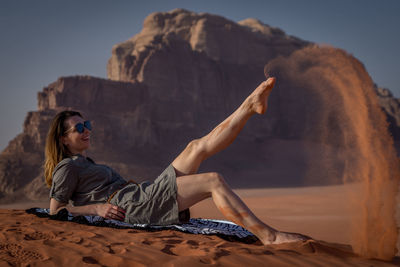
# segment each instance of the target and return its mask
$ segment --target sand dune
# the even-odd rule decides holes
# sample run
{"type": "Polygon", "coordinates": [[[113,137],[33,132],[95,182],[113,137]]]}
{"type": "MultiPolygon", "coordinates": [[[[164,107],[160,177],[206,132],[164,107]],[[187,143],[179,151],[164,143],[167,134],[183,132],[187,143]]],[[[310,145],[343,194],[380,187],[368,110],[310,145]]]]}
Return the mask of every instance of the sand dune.
{"type": "MultiPolygon", "coordinates": [[[[47,203],[21,203],[0,207],[0,266],[16,265],[43,266],[132,266],[273,266],[392,266],[399,265],[398,259],[388,262],[366,259],[353,254],[349,241],[349,232],[350,211],[345,210],[346,204],[345,192],[348,186],[330,186],[288,189],[265,189],[235,190],[250,207],[266,222],[282,230],[300,232],[311,236],[318,241],[310,241],[264,246],[259,242],[250,245],[238,242],[230,242],[215,236],[195,235],[170,230],[151,232],[129,229],[117,229],[96,227],[61,221],[55,221],[25,213],[22,209],[34,206],[45,206],[47,203]]],[[[209,200],[205,201],[192,208],[192,217],[222,218],[209,200]]]]}

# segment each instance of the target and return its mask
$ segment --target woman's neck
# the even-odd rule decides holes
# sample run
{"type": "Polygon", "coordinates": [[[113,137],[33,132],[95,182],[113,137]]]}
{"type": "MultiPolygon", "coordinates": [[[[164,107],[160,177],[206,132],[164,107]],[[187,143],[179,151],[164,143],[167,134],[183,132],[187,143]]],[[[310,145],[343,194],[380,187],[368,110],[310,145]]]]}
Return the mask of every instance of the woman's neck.
{"type": "Polygon", "coordinates": [[[86,157],[86,151],[71,151],[67,154],[71,157],[77,155],[82,155],[80,156],[86,157]]]}

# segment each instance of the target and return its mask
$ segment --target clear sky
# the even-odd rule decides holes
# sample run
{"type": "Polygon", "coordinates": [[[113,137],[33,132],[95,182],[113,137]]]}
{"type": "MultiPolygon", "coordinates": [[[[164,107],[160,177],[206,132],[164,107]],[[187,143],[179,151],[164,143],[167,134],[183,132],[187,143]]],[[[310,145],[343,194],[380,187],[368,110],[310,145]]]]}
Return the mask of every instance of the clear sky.
{"type": "Polygon", "coordinates": [[[400,97],[400,14],[400,0],[394,0],[278,0],[241,1],[233,0],[155,0],[130,1],[106,0],[0,0],[0,126],[0,150],[4,149],[10,140],[22,131],[22,125],[28,111],[37,110],[37,92],[61,76],[80,75],[89,75],[106,78],[106,65],[111,53],[112,46],[127,39],[140,32],[144,18],[152,12],[167,11],[177,8],[183,8],[197,12],[206,12],[220,15],[235,21],[251,17],[256,18],[269,25],[280,28],[287,33],[312,42],[327,44],[344,49],[363,62],[372,79],[380,86],[389,88],[396,97],[400,97]]]}

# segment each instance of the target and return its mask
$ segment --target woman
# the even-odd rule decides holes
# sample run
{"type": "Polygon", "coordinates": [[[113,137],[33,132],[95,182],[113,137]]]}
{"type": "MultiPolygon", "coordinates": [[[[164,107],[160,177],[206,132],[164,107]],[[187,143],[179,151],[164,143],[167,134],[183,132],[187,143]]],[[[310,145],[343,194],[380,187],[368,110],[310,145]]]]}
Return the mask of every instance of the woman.
{"type": "Polygon", "coordinates": [[[235,112],[204,137],[191,141],[182,152],[153,183],[144,182],[140,184],[128,183],[112,169],[104,165],[95,164],[91,159],[85,157],[85,152],[90,146],[91,123],[84,120],[78,112],[66,111],[59,113],[54,119],[47,136],[46,147],[45,175],[47,184],[51,186],[50,195],[50,213],[53,214],[65,207],[70,213],[78,215],[98,215],[108,219],[113,219],[133,223],[149,223],[162,225],[181,222],[186,211],[192,206],[202,200],[211,197],[217,207],[226,218],[248,229],[258,237],[263,244],[274,244],[304,240],[309,238],[299,234],[278,231],[259,220],[225,182],[222,176],[218,173],[197,173],[200,164],[206,159],[222,150],[232,143],[250,117],[257,113],[262,115],[266,111],[268,97],[275,83],[275,78],[269,78],[257,87],[245,100],[235,112]],[[68,201],[72,201],[72,205],[68,205],[68,201]]]}

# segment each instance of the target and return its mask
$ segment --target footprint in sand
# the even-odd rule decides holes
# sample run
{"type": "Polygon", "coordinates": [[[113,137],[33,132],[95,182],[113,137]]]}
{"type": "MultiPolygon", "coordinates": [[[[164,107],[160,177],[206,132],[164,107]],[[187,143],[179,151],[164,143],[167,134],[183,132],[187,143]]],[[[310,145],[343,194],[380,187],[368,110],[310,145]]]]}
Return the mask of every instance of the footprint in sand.
{"type": "Polygon", "coordinates": [[[167,242],[165,243],[170,244],[179,244],[183,242],[183,240],[179,239],[170,239],[165,241],[167,242]]]}
{"type": "Polygon", "coordinates": [[[20,245],[11,243],[9,244],[0,244],[0,260],[2,260],[7,262],[12,265],[19,265],[22,263],[27,263],[38,260],[43,260],[44,258],[42,255],[36,252],[23,249],[20,245]]]}
{"type": "Polygon", "coordinates": [[[204,264],[213,264],[220,258],[231,254],[228,250],[221,247],[216,246],[212,247],[208,246],[204,246],[199,242],[195,240],[184,240],[179,236],[175,234],[159,236],[158,235],[156,239],[152,238],[142,240],[141,243],[147,245],[152,246],[159,249],[159,251],[172,256],[191,256],[200,257],[200,261],[204,264]]]}
{"type": "Polygon", "coordinates": [[[25,234],[24,239],[28,241],[31,240],[47,240],[52,239],[56,237],[54,234],[48,234],[37,231],[31,233],[25,234]]]}
{"type": "Polygon", "coordinates": [[[190,254],[190,249],[197,249],[198,247],[198,242],[197,242],[193,240],[184,240],[180,238],[175,234],[171,234],[173,235],[166,235],[157,237],[157,239],[145,239],[140,243],[147,245],[156,247],[160,249],[160,251],[166,254],[175,256],[186,255],[186,256],[190,254]]]}
{"type": "Polygon", "coordinates": [[[155,242],[151,240],[146,238],[147,239],[145,239],[140,243],[147,245],[151,245],[155,242]]]}
{"type": "Polygon", "coordinates": [[[198,241],[192,240],[181,240],[173,239],[171,240],[166,240],[166,244],[167,243],[161,251],[167,254],[179,256],[181,255],[188,256],[198,256],[202,257],[202,262],[207,264],[211,264],[221,257],[230,255],[230,252],[227,250],[217,246],[212,247],[206,246],[201,247],[201,245],[198,241]]]}
{"type": "Polygon", "coordinates": [[[22,231],[18,228],[9,228],[4,230],[7,232],[17,232],[20,231],[18,232],[22,231]]]}
{"type": "MultiPolygon", "coordinates": [[[[227,250],[219,248],[213,247],[215,248],[205,248],[199,249],[194,248],[190,250],[186,248],[181,247],[180,250],[181,255],[190,256],[194,256],[199,257],[199,261],[204,264],[216,264],[218,259],[222,257],[231,255],[231,252],[227,250]]],[[[176,251],[177,247],[176,249],[173,251],[176,251]]]]}
{"type": "Polygon", "coordinates": [[[127,252],[128,250],[126,248],[126,244],[116,242],[118,243],[112,243],[106,246],[108,249],[108,253],[113,254],[123,254],[127,252]]]}
{"type": "Polygon", "coordinates": [[[172,255],[174,256],[178,256],[180,255],[176,254],[172,251],[171,252],[171,248],[173,248],[176,246],[172,245],[168,245],[168,244],[164,246],[165,247],[160,250],[160,251],[166,254],[172,255]]]}
{"type": "Polygon", "coordinates": [[[199,244],[200,243],[194,240],[186,240],[182,243],[192,246],[192,248],[196,248],[194,249],[198,248],[199,244]]]}
{"type": "Polygon", "coordinates": [[[84,256],[86,257],[82,257],[82,261],[89,264],[99,264],[99,263],[95,258],[88,256],[84,256]]]}
{"type": "Polygon", "coordinates": [[[173,238],[181,238],[180,236],[174,233],[170,233],[172,234],[160,236],[155,236],[160,239],[173,238]]]}
{"type": "MultiPolygon", "coordinates": [[[[75,236],[73,237],[72,237],[66,240],[69,241],[67,242],[78,244],[82,244],[84,241],[84,239],[80,237],[76,236],[75,236]]],[[[64,239],[65,241],[65,238],[64,239]]]]}
{"type": "Polygon", "coordinates": [[[74,234],[74,236],[78,236],[84,238],[92,238],[97,237],[102,235],[100,235],[92,232],[84,231],[75,231],[74,234]]]}

